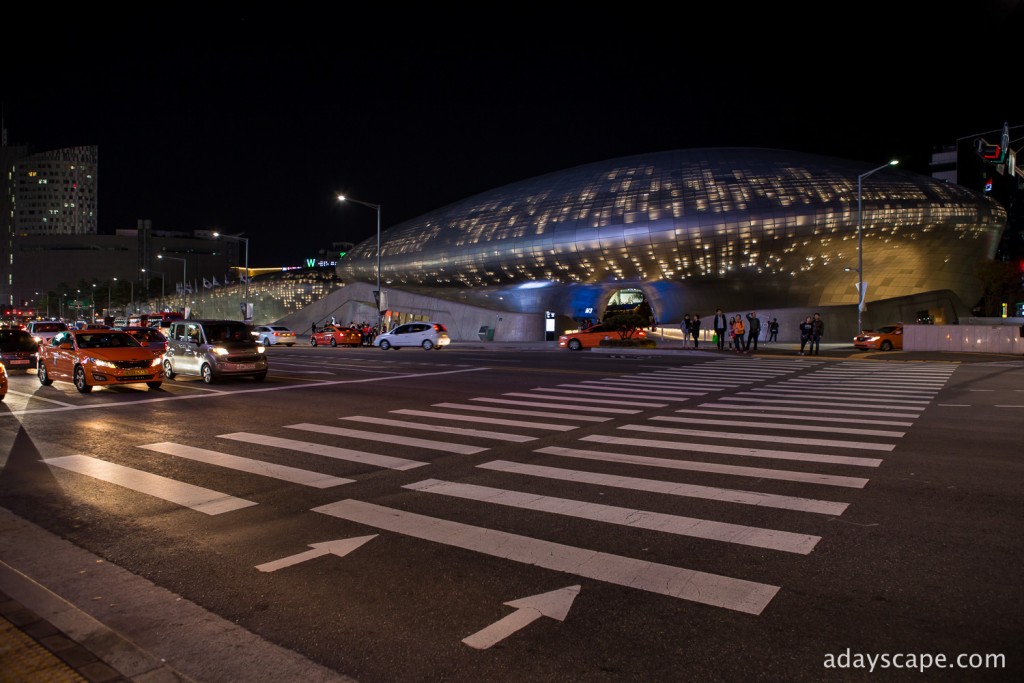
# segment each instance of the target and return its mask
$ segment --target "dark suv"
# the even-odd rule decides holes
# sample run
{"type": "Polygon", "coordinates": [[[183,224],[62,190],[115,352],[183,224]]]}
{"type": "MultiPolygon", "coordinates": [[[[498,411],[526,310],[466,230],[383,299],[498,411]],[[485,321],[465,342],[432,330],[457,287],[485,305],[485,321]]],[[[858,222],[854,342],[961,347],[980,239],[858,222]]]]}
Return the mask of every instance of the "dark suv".
{"type": "Polygon", "coordinates": [[[19,329],[0,329],[0,360],[11,370],[36,368],[38,343],[29,332],[19,329]]]}
{"type": "Polygon", "coordinates": [[[268,364],[265,348],[255,340],[248,325],[237,320],[175,320],[167,331],[168,345],[163,364],[166,378],[170,380],[179,374],[200,376],[207,385],[225,376],[250,376],[259,381],[266,378],[268,364]]]}

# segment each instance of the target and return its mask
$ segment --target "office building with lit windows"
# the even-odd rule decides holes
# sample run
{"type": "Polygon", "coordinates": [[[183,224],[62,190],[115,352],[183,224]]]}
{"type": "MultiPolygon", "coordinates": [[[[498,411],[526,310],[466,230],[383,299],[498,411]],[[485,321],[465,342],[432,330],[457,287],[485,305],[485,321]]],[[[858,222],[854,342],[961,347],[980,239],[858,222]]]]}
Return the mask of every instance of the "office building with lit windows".
{"type": "MultiPolygon", "coordinates": [[[[411,292],[491,310],[558,318],[562,327],[584,318],[600,318],[610,303],[644,302],[656,320],[676,325],[686,312],[711,315],[717,309],[793,318],[817,310],[849,328],[843,340],[854,334],[860,263],[866,294],[865,321],[878,325],[927,315],[932,322],[955,322],[968,315],[982,293],[975,267],[993,257],[1008,217],[999,203],[958,185],[892,167],[871,172],[875,164],[781,150],[750,148],[709,148],[645,154],[584,165],[514,183],[459,201],[382,232],[379,277],[393,304],[398,292],[411,292]]],[[[377,239],[376,235],[355,246],[337,268],[345,282],[377,282],[377,239]]]]}

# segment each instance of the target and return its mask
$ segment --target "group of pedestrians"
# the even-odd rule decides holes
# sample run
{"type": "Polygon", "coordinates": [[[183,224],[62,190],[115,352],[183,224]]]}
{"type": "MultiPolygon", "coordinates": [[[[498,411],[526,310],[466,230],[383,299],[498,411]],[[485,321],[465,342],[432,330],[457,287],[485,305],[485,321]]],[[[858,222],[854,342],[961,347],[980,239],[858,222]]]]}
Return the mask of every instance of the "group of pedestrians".
{"type": "Polygon", "coordinates": [[[800,355],[819,355],[821,337],[823,336],[824,330],[824,324],[819,313],[815,313],[813,317],[809,316],[799,325],[801,344],[799,354],[800,355]],[[805,354],[805,346],[808,352],[805,354]]]}
{"type": "MultiPolygon", "coordinates": [[[[712,322],[715,343],[718,349],[725,351],[728,338],[729,349],[739,354],[754,352],[758,351],[758,340],[764,330],[767,330],[769,342],[777,342],[779,327],[778,318],[772,318],[765,327],[755,311],[750,312],[744,317],[741,313],[731,317],[725,315],[721,309],[717,309],[712,322]]],[[[810,344],[808,355],[818,355],[821,338],[824,332],[824,324],[819,313],[815,313],[813,317],[809,316],[800,326],[801,347],[799,355],[805,355],[805,348],[810,344]]],[[[699,349],[699,335],[701,327],[700,315],[685,314],[680,326],[683,337],[684,348],[689,348],[692,339],[692,348],[699,349]]]]}

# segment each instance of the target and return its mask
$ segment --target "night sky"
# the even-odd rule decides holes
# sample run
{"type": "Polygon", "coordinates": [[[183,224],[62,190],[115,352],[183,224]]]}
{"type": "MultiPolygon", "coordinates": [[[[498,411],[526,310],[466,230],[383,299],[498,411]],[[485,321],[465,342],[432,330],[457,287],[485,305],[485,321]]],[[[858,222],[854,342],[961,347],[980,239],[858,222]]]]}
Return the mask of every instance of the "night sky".
{"type": "Polygon", "coordinates": [[[375,14],[317,16],[318,8],[264,17],[238,4],[238,12],[174,5],[170,12],[46,24],[40,17],[24,17],[34,48],[9,50],[0,95],[9,145],[27,144],[36,152],[68,146],[99,146],[99,230],[106,234],[148,218],[157,230],[213,229],[249,237],[252,266],[297,265],[334,241],[359,241],[376,233],[376,213],[368,207],[336,202],[338,192],[381,206],[384,229],[471,195],[541,174],[617,157],[674,149],[742,146],[789,149],[881,164],[898,157],[902,168],[926,174],[935,147],[1024,122],[1020,77],[1024,60],[1008,47],[1021,44],[1021,2],[1006,0],[937,11],[931,2],[897,16],[872,3],[826,6],[831,15],[787,17],[782,3],[755,15],[731,5],[716,16],[711,10],[662,12],[653,6],[619,6],[614,14],[575,4],[573,16],[505,5],[448,15],[420,6],[414,11],[394,6],[375,14]]]}

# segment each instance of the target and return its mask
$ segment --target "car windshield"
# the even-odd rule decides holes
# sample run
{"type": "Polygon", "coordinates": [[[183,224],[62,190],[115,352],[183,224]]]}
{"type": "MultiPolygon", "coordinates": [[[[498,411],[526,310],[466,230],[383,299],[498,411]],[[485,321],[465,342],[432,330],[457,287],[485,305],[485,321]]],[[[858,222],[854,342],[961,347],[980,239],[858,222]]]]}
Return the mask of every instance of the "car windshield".
{"type": "Polygon", "coordinates": [[[68,328],[65,323],[36,323],[33,327],[33,332],[58,332],[67,330],[68,328]]]}
{"type": "Polygon", "coordinates": [[[162,342],[166,341],[166,337],[158,330],[153,328],[147,328],[143,329],[133,330],[129,333],[138,340],[145,342],[162,342]]]}
{"type": "Polygon", "coordinates": [[[204,326],[207,341],[211,343],[215,343],[252,340],[252,336],[246,326],[240,323],[238,324],[224,323],[222,324],[212,324],[204,326]]]}
{"type": "Polygon", "coordinates": [[[892,334],[898,330],[898,326],[885,326],[878,329],[878,333],[887,334],[892,334]]]}
{"type": "Polygon", "coordinates": [[[132,336],[126,333],[98,332],[77,335],[78,346],[82,349],[113,348],[121,348],[125,347],[138,348],[141,346],[132,336]]]}
{"type": "Polygon", "coordinates": [[[287,327],[277,326],[271,326],[270,329],[276,331],[285,332],[289,331],[287,327]]]}
{"type": "Polygon", "coordinates": [[[32,336],[23,330],[0,329],[0,350],[11,352],[14,351],[36,351],[36,343],[32,336]]]}

